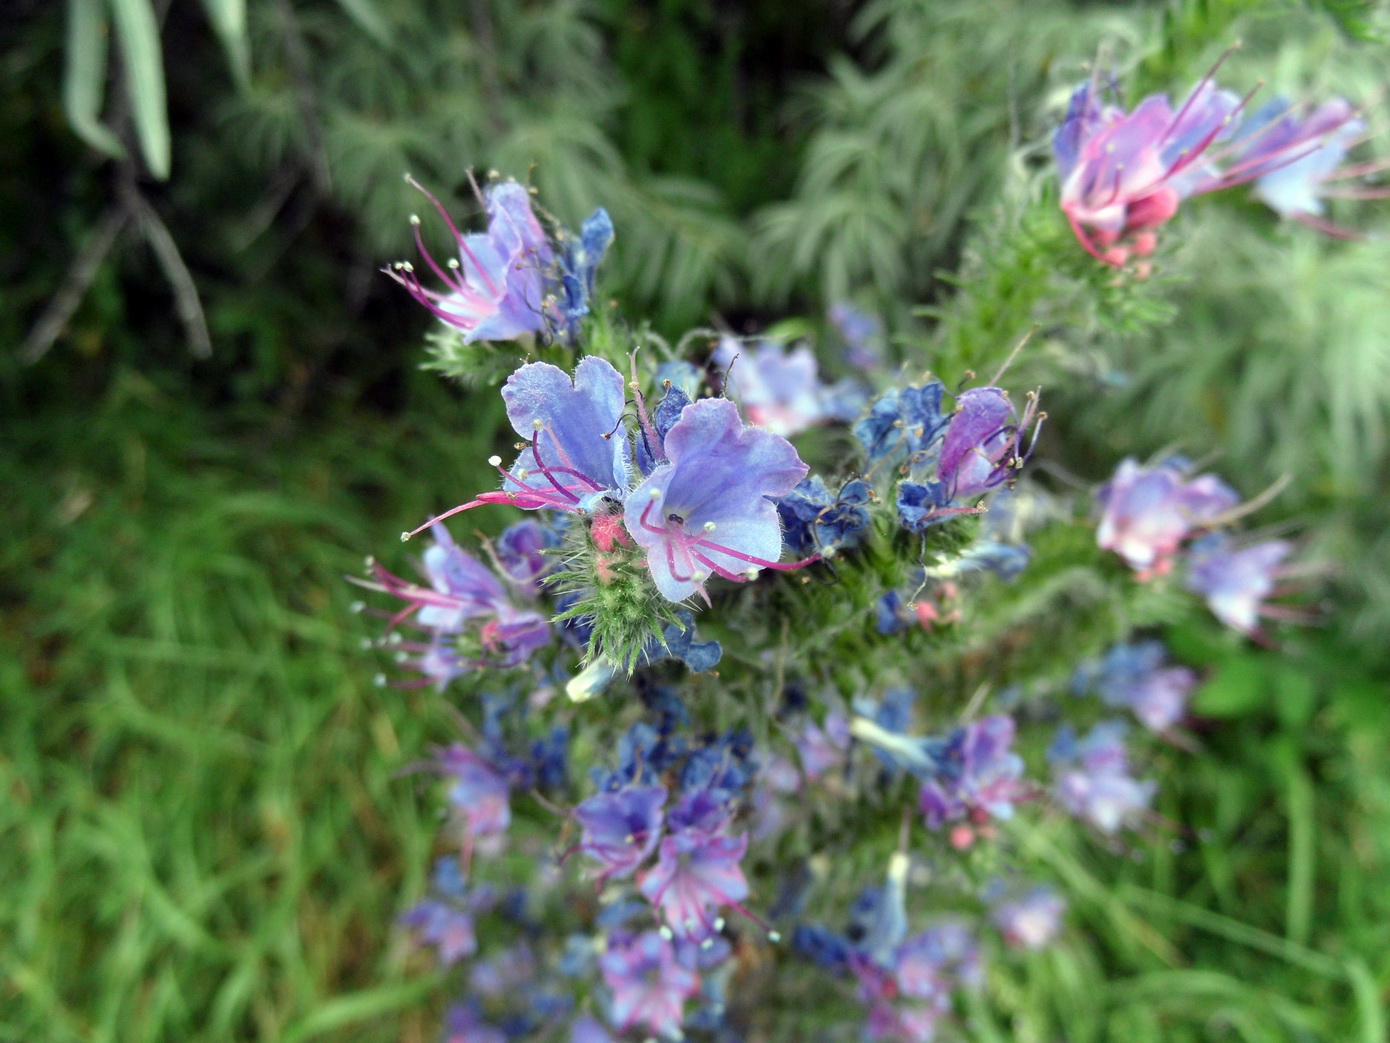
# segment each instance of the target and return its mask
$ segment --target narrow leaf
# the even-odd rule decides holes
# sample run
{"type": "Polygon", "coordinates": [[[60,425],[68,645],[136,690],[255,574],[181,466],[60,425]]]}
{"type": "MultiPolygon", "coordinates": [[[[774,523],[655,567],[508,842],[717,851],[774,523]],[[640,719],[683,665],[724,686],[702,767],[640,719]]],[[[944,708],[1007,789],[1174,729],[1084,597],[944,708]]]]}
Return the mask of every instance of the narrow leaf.
{"type": "Polygon", "coordinates": [[[238,85],[244,89],[249,85],[250,69],[245,0],[203,0],[203,5],[208,19],[220,39],[238,85]]]}
{"type": "Polygon", "coordinates": [[[381,45],[389,46],[391,42],[390,30],[374,0],[337,0],[340,6],[359,27],[381,45]]]}
{"type": "Polygon", "coordinates": [[[170,168],[171,151],[162,56],[156,21],[150,0],[110,0],[124,63],[124,69],[137,134],[143,156],[151,174],[160,181],[168,178],[170,168]]]}
{"type": "Polygon", "coordinates": [[[101,0],[69,0],[63,93],[63,103],[70,124],[75,133],[92,147],[115,158],[122,158],[125,152],[119,141],[99,119],[104,96],[108,39],[108,26],[101,0]]]}

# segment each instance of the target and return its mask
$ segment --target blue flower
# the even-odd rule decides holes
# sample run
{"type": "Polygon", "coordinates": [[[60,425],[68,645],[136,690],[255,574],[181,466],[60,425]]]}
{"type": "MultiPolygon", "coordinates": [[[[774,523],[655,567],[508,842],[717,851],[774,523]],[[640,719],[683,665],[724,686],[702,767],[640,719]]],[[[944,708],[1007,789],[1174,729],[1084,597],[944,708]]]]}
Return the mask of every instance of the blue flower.
{"type": "Polygon", "coordinates": [[[578,362],[572,378],[559,368],[545,363],[524,364],[509,377],[501,392],[513,430],[529,443],[508,473],[503,487],[512,502],[523,508],[545,507],[584,514],[605,497],[621,501],[630,480],[628,436],[622,421],[626,392],[621,374],[607,361],[588,355],[578,362]]]}
{"type": "Polygon", "coordinates": [[[790,443],[781,437],[743,424],[733,403],[723,399],[705,399],[685,406],[678,421],[668,430],[663,447],[667,458],[627,498],[624,523],[636,543],[645,551],[653,582],[662,596],[675,603],[704,590],[704,583],[712,574],[739,581],[754,577],[762,568],[797,568],[777,563],[783,547],[777,509],[768,497],[786,495],[808,470],[790,443]]]}
{"type": "Polygon", "coordinates": [[[1099,723],[1080,741],[1068,727],[1060,729],[1048,753],[1056,772],[1056,793],[1059,800],[1068,811],[1109,835],[1123,826],[1137,822],[1150,805],[1157,788],[1153,781],[1138,781],[1131,775],[1124,741],[1125,729],[1123,722],[1111,720],[1099,723]]]}
{"type": "Polygon", "coordinates": [[[661,786],[636,786],[598,794],[581,803],[574,811],[583,831],[578,850],[596,859],[603,867],[598,878],[601,882],[611,876],[627,877],[653,852],[661,836],[663,824],[663,807],[668,792],[661,786]]]}
{"type": "Polygon", "coordinates": [[[1021,780],[1024,765],[1021,758],[1010,749],[1015,730],[1014,720],[1006,715],[993,715],[952,731],[934,753],[934,765],[924,780],[919,795],[919,806],[930,829],[938,829],[945,823],[969,818],[972,823],[981,825],[990,818],[1007,819],[1012,817],[1015,803],[1028,795],[1028,790],[1021,780]]]}
{"type": "Polygon", "coordinates": [[[1263,602],[1275,592],[1276,581],[1286,570],[1282,564],[1294,548],[1288,541],[1273,540],[1239,548],[1228,537],[1212,534],[1193,544],[1186,584],[1189,589],[1203,596],[1212,612],[1226,625],[1249,635],[1256,635],[1259,616],[1274,612],[1263,602]]]}
{"type": "Polygon", "coordinates": [[[950,417],[943,415],[941,409],[944,387],[939,380],[932,380],[923,385],[891,389],[872,403],[868,415],[854,424],[853,432],[866,451],[871,468],[876,468],[880,463],[906,460],[909,466],[915,468],[929,461],[937,443],[950,422],[950,417]]]}
{"type": "Polygon", "coordinates": [[[1079,668],[1073,682],[1074,689],[1093,688],[1107,705],[1128,707],[1153,732],[1165,731],[1182,718],[1188,698],[1197,682],[1196,673],[1185,667],[1165,666],[1166,653],[1161,641],[1148,641],[1132,644],[1122,644],[1111,647],[1099,663],[1079,668]]]}
{"type": "Polygon", "coordinates": [[[911,532],[922,532],[929,527],[949,519],[955,512],[951,511],[952,498],[946,484],[938,481],[924,482],[903,481],[898,484],[896,502],[899,518],[904,528],[911,532]]]}
{"type": "Polygon", "coordinates": [[[712,357],[716,367],[724,374],[725,392],[741,406],[751,422],[776,434],[790,437],[828,420],[848,419],[858,414],[865,396],[857,386],[845,384],[830,386],[819,381],[817,360],[810,348],[803,345],[794,349],[772,340],[746,346],[733,337],[725,336],[720,341],[712,357]]]}
{"type": "Polygon", "coordinates": [[[1255,179],[1253,195],[1284,217],[1304,220],[1323,214],[1322,183],[1342,179],[1334,177],[1348,150],[1365,132],[1365,123],[1346,100],[1335,97],[1300,119],[1287,99],[1275,98],[1253,115],[1236,140],[1243,145],[1236,156],[1230,173],[1239,173],[1240,180],[1255,179]]]}
{"type": "Polygon", "coordinates": [[[872,502],[872,488],[865,480],[856,478],[845,482],[837,495],[832,496],[820,476],[813,475],[804,479],[790,492],[777,500],[777,509],[782,522],[784,538],[791,553],[803,555],[818,553],[827,555],[856,546],[863,540],[869,529],[870,516],[866,505],[872,502]]]}
{"type": "Polygon", "coordinates": [[[826,314],[845,344],[845,358],[851,365],[861,369],[872,369],[882,364],[884,349],[884,335],[883,324],[877,317],[859,310],[847,303],[841,302],[831,306],[826,314]]]}
{"type": "Polygon", "coordinates": [[[559,306],[567,334],[571,340],[577,337],[580,320],[590,313],[590,303],[595,293],[595,274],[614,238],[614,227],[606,210],[601,207],[582,223],[579,237],[563,232],[560,238],[559,278],[560,287],[559,306]]]}
{"type": "Polygon", "coordinates": [[[442,292],[425,288],[410,263],[396,264],[387,272],[440,320],[460,330],[465,341],[510,340],[525,335],[545,332],[548,323],[544,312],[545,274],[553,265],[553,255],[545,234],[532,211],[527,188],[509,180],[487,187],[483,197],[489,218],[486,234],[460,234],[439,202],[427,193],[455,236],[459,255],[441,268],[420,239],[418,219],[412,219],[420,252],[428,266],[448,289],[442,292]]]}

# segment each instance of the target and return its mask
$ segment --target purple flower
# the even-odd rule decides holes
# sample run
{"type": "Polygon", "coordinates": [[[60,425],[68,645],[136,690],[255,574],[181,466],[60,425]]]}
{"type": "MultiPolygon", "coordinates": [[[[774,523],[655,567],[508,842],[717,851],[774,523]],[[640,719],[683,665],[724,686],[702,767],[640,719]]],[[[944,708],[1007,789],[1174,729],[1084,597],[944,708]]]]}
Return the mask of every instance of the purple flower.
{"type": "Polygon", "coordinates": [[[426,193],[445,220],[456,240],[459,256],[442,268],[422,243],[418,218],[411,218],[420,252],[427,265],[448,289],[443,292],[424,288],[412,265],[401,262],[387,271],[440,320],[460,330],[465,341],[514,339],[524,335],[544,332],[548,325],[544,309],[546,293],[545,273],[554,266],[554,257],[543,230],[532,212],[527,188],[509,181],[488,186],[483,195],[488,215],[487,233],[461,234],[437,199],[426,193]]]}
{"type": "Polygon", "coordinates": [[[1113,833],[1123,826],[1136,822],[1151,803],[1157,787],[1153,781],[1139,781],[1131,776],[1124,739],[1125,727],[1121,721],[1105,721],[1096,725],[1084,739],[1076,740],[1069,728],[1061,729],[1048,754],[1056,769],[1056,792],[1059,800],[1069,812],[1087,821],[1105,833],[1113,833]]]}
{"type": "Polygon", "coordinates": [[[1279,539],[1237,549],[1228,537],[1213,534],[1193,544],[1186,583],[1189,589],[1202,595],[1213,613],[1225,624],[1246,634],[1256,635],[1259,616],[1272,611],[1262,603],[1274,593],[1276,581],[1283,572],[1282,563],[1293,550],[1292,544],[1279,539]]]}
{"type": "Polygon", "coordinates": [[[967,817],[980,826],[990,818],[1007,819],[1012,817],[1014,803],[1027,797],[1029,790],[1022,782],[1023,762],[1010,748],[1015,730],[1014,720],[1006,715],[993,715],[954,730],[933,753],[931,767],[925,776],[919,795],[919,805],[929,828],[938,829],[948,821],[958,821],[967,817]]]}
{"type": "Polygon", "coordinates": [[[559,368],[545,363],[529,363],[516,370],[503,386],[502,395],[513,430],[529,443],[508,473],[503,489],[511,502],[528,510],[543,507],[584,514],[605,496],[621,501],[630,479],[629,447],[626,427],[621,423],[626,400],[622,375],[610,364],[597,356],[586,356],[577,364],[572,378],[559,368]]]}
{"type": "Polygon", "coordinates": [[[627,877],[653,852],[661,836],[666,788],[659,786],[625,788],[591,797],[574,810],[583,831],[578,849],[598,860],[604,866],[598,878],[601,882],[611,876],[627,877]]]}
{"type": "Polygon", "coordinates": [[[536,962],[530,948],[524,941],[506,949],[491,958],[474,962],[470,968],[468,976],[470,989],[476,995],[486,997],[503,997],[520,989],[525,989],[533,982],[536,972],[536,962]]]}
{"type": "Polygon", "coordinates": [[[448,1014],[444,1039],[444,1043],[507,1043],[508,1036],[499,1029],[482,1022],[476,1012],[471,1007],[458,1005],[451,1008],[448,1014]]]}
{"type": "Polygon", "coordinates": [[[1019,896],[1003,898],[994,905],[991,918],[1002,934],[1007,944],[1015,948],[1037,951],[1046,947],[1058,934],[1066,907],[1065,901],[1048,887],[1038,886],[1019,896]]]}
{"type": "Polygon", "coordinates": [[[594,1018],[585,1015],[576,1019],[571,1028],[570,1043],[614,1043],[612,1038],[594,1018]]]}
{"type": "Polygon", "coordinates": [[[1199,191],[1209,191],[1223,184],[1212,176],[1209,147],[1230,135],[1244,102],[1235,94],[1215,88],[1208,74],[1175,112],[1166,95],[1148,95],[1129,113],[1102,98],[1105,91],[1093,82],[1082,84],[1073,95],[1065,121],[1054,136],[1053,146],[1061,184],[1061,206],[1080,244],[1096,258],[1110,265],[1123,266],[1132,255],[1145,256],[1155,248],[1155,231],[1175,214],[1182,199],[1199,191]]]}
{"type": "Polygon", "coordinates": [[[491,763],[461,744],[454,744],[438,753],[434,767],[441,773],[452,777],[454,784],[450,789],[449,800],[465,823],[467,836],[471,838],[504,833],[510,824],[509,789],[505,778],[491,763]]]}
{"type": "MultiPolygon", "coordinates": [[[[625,394],[622,376],[611,364],[595,356],[585,356],[577,365],[572,377],[549,363],[528,363],[514,371],[503,386],[502,394],[513,429],[527,444],[510,470],[503,472],[503,490],[484,493],[442,514],[436,522],[483,504],[508,504],[528,510],[545,508],[577,514],[590,514],[604,501],[621,502],[630,481],[629,440],[623,417],[625,394]]],[[[501,459],[495,456],[488,462],[500,468],[501,459]]],[[[426,526],[402,535],[407,540],[426,526]]]]}
{"type": "Polygon", "coordinates": [[[532,597],[537,597],[542,593],[543,581],[557,569],[558,561],[556,555],[548,553],[560,545],[560,533],[553,527],[532,519],[527,519],[507,527],[492,544],[497,560],[518,589],[532,597]]]}
{"type": "Polygon", "coordinates": [[[631,938],[615,937],[599,961],[605,982],[612,991],[611,1017],[621,1033],[639,1024],[654,1034],[671,1039],[680,1039],[684,1005],[699,989],[699,976],[677,962],[673,944],[653,930],[631,938]]]}
{"type": "Polygon", "coordinates": [[[841,302],[831,306],[826,313],[845,345],[845,360],[856,368],[871,369],[881,365],[884,351],[883,336],[883,324],[877,317],[859,310],[847,303],[841,302]]]}
{"type": "Polygon", "coordinates": [[[661,841],[658,863],[639,876],[639,890],[658,909],[671,930],[684,938],[701,941],[717,933],[717,910],[726,905],[743,912],[741,903],[749,894],[748,886],[739,863],[747,849],[748,836],[731,837],[688,828],[661,841]]]}
{"type": "Polygon", "coordinates": [[[474,913],[491,899],[485,892],[471,893],[465,884],[456,859],[445,856],[436,861],[431,897],[416,904],[401,917],[401,923],[416,930],[420,943],[435,946],[441,964],[448,966],[473,954],[477,948],[473,919],[474,913]]]}
{"type": "Polygon", "coordinates": [[[1169,460],[1153,468],[1142,468],[1132,458],[1122,461],[1113,479],[1096,494],[1102,512],[1096,538],[1101,549],[1115,551],[1144,578],[1165,574],[1172,569],[1173,557],[1181,543],[1195,531],[1214,523],[1240,501],[1235,491],[1211,474],[1188,480],[1184,479],[1185,461],[1169,460]]]}
{"type": "Polygon", "coordinates": [[[807,722],[793,740],[799,753],[803,773],[809,782],[814,782],[827,773],[843,766],[846,760],[850,737],[847,724],[843,715],[833,712],[827,718],[824,730],[813,722],[807,722]]]}
{"type": "Polygon", "coordinates": [[[509,590],[485,565],[458,547],[442,524],[430,525],[436,542],[424,554],[423,569],[431,585],[427,588],[393,575],[378,563],[372,562],[372,580],[352,580],[361,586],[392,595],[406,602],[406,607],[390,618],[384,643],[395,650],[398,662],[418,671],[441,688],[456,677],[485,665],[514,666],[528,659],[534,651],[550,642],[551,632],[547,618],[534,610],[513,605],[509,590]],[[426,632],[424,640],[405,640],[392,631],[407,619],[426,632]],[[467,633],[473,641],[461,646],[458,639],[467,633]]]}
{"type": "Polygon", "coordinates": [[[765,340],[751,348],[732,337],[724,336],[716,347],[712,360],[724,375],[726,393],[740,405],[751,422],[776,434],[791,437],[825,421],[856,415],[863,403],[862,391],[847,387],[829,387],[819,381],[817,360],[809,347],[803,346],[790,349],[780,343],[765,340]]]}
{"type": "Polygon", "coordinates": [[[697,592],[704,594],[704,582],[713,574],[740,581],[752,578],[763,568],[788,569],[806,563],[778,564],[783,545],[777,509],[769,497],[786,495],[805,476],[807,468],[785,438],[743,424],[733,403],[724,399],[705,399],[686,406],[663,440],[666,458],[626,499],[625,524],[634,541],[646,552],[648,565],[658,592],[675,603],[697,592]]]}
{"type": "Polygon", "coordinates": [[[961,392],[942,441],[937,462],[937,478],[948,489],[950,499],[977,496],[1008,481],[1032,452],[1042,420],[1037,411],[1038,397],[1030,392],[1023,416],[1019,417],[1007,392],[997,387],[975,387],[961,392]],[[1033,439],[1027,451],[1021,450],[1021,433],[1033,425],[1033,439]]]}
{"type": "Polygon", "coordinates": [[[1146,727],[1155,732],[1164,732],[1182,718],[1188,698],[1197,681],[1196,673],[1185,667],[1165,667],[1166,652],[1159,641],[1149,641],[1131,645],[1117,645],[1110,649],[1098,664],[1078,671],[1078,683],[1094,688],[1107,705],[1129,707],[1146,727]]]}
{"type": "Polygon", "coordinates": [[[1300,119],[1287,99],[1275,98],[1260,109],[1237,138],[1241,146],[1231,171],[1239,171],[1242,180],[1255,179],[1254,195],[1284,217],[1299,219],[1325,228],[1314,219],[1324,211],[1323,195],[1346,195],[1360,198],[1379,193],[1351,188],[1340,191],[1324,189],[1324,183],[1356,176],[1357,170],[1338,171],[1349,147],[1365,133],[1365,125],[1345,99],[1334,98],[1300,119]]]}
{"type": "Polygon", "coordinates": [[[902,994],[915,999],[926,1000],[943,999],[961,985],[978,985],[982,975],[977,944],[969,930],[959,923],[944,922],[904,941],[895,952],[894,968],[895,976],[902,994]]]}

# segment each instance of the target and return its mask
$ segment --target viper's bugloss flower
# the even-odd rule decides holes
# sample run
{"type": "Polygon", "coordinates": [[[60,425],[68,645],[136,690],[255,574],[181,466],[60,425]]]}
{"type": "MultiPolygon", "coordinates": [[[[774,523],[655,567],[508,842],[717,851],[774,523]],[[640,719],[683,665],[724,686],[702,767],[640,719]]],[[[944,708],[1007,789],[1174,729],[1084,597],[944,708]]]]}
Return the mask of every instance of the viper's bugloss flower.
{"type": "Polygon", "coordinates": [[[580,320],[590,313],[590,303],[595,293],[595,281],[596,269],[603,259],[614,238],[614,227],[606,210],[599,207],[583,222],[578,236],[562,231],[559,237],[558,292],[558,307],[568,336],[572,342],[578,336],[580,320]]]}
{"type": "Polygon", "coordinates": [[[562,534],[553,526],[529,518],[508,527],[491,544],[497,560],[517,589],[532,597],[541,595],[544,581],[554,573],[558,566],[558,556],[549,552],[559,547],[562,534]]]}
{"type": "Polygon", "coordinates": [[[1275,593],[1276,580],[1287,571],[1281,566],[1294,548],[1288,541],[1273,540],[1240,548],[1230,537],[1212,533],[1191,545],[1186,586],[1203,596],[1212,612],[1225,624],[1246,634],[1256,635],[1259,617],[1270,612],[1264,601],[1275,593]]]}
{"type": "Polygon", "coordinates": [[[859,369],[873,369],[882,364],[884,352],[884,331],[882,321],[874,315],[864,312],[845,302],[833,304],[827,311],[827,317],[843,341],[845,361],[859,369]]]}
{"type": "Polygon", "coordinates": [[[467,343],[480,340],[510,340],[524,335],[542,333],[548,328],[545,312],[546,273],[554,268],[554,257],[545,233],[531,209],[529,191],[517,182],[507,181],[489,185],[482,194],[489,220],[486,233],[461,234],[437,199],[427,193],[454,236],[459,254],[441,267],[425,247],[419,232],[419,218],[411,218],[422,259],[446,288],[442,291],[424,287],[411,264],[401,262],[386,271],[440,320],[458,329],[467,343]]]}
{"type": "Polygon", "coordinates": [[[584,1015],[576,1019],[571,1027],[570,1043],[615,1043],[612,1037],[599,1022],[590,1016],[584,1015]]]}
{"type": "Polygon", "coordinates": [[[632,937],[614,936],[599,962],[605,982],[612,992],[611,1019],[622,1033],[640,1025],[653,1034],[674,1040],[680,1039],[684,1005],[699,990],[699,975],[678,963],[673,944],[654,930],[632,937]]]}
{"type": "Polygon", "coordinates": [[[964,985],[979,985],[982,975],[978,946],[974,937],[964,925],[947,920],[905,940],[896,950],[894,972],[902,995],[921,1000],[948,999],[951,992],[964,985]]]}
{"type": "Polygon", "coordinates": [[[685,829],[662,839],[657,864],[640,875],[638,888],[660,913],[672,932],[683,938],[700,942],[719,932],[718,911],[726,906],[745,913],[741,904],[750,892],[739,862],[747,851],[747,834],[736,837],[694,829],[685,829]]]}
{"type": "Polygon", "coordinates": [[[1058,934],[1066,907],[1066,901],[1048,886],[1036,886],[1021,894],[1004,894],[992,904],[991,919],[1011,947],[1031,951],[1038,951],[1046,947],[1058,934]]]}
{"type": "Polygon", "coordinates": [[[598,794],[579,804],[574,813],[582,828],[581,842],[576,849],[597,860],[602,867],[597,879],[601,882],[612,876],[627,877],[654,851],[661,836],[667,790],[661,786],[636,786],[598,794]]]}
{"type": "Polygon", "coordinates": [[[977,496],[1003,484],[1013,477],[1032,452],[1043,418],[1038,412],[1038,396],[1030,391],[1022,417],[1018,414],[1007,392],[997,387],[985,386],[967,389],[957,396],[957,408],[951,416],[943,436],[937,461],[937,480],[947,488],[950,500],[977,496]],[[1028,449],[1022,449],[1022,436],[1031,426],[1032,435],[1028,449]]]}
{"type": "MultiPolygon", "coordinates": [[[[509,471],[503,471],[503,489],[487,492],[442,514],[436,522],[483,504],[507,504],[531,511],[544,508],[580,515],[590,514],[605,501],[621,504],[631,479],[629,435],[623,420],[625,393],[622,375],[608,362],[596,356],[586,356],[577,363],[572,377],[549,363],[525,363],[510,375],[501,391],[510,424],[526,445],[509,471]]],[[[501,459],[494,456],[489,462],[500,469],[501,459]]],[[[426,526],[403,535],[407,540],[426,526]]]]}
{"type": "Polygon", "coordinates": [[[1115,645],[1096,663],[1085,665],[1078,670],[1073,681],[1073,689],[1093,689],[1108,706],[1128,707],[1146,727],[1155,732],[1163,732],[1179,721],[1185,712],[1187,701],[1198,680],[1195,672],[1185,667],[1168,665],[1166,650],[1160,641],[1115,645]]]}
{"type": "Polygon", "coordinates": [[[510,824],[509,786],[504,775],[488,760],[461,744],[454,744],[438,752],[434,762],[434,769],[453,780],[448,799],[459,817],[464,820],[467,837],[480,837],[504,833],[510,824]]]}
{"type": "Polygon", "coordinates": [[[799,754],[802,771],[808,782],[815,782],[830,771],[840,768],[845,764],[851,739],[848,722],[843,714],[832,711],[826,718],[824,729],[809,720],[793,738],[799,754]]]}
{"type": "Polygon", "coordinates": [[[1233,93],[1215,88],[1209,73],[1175,111],[1166,95],[1156,94],[1142,99],[1131,114],[1106,99],[1107,88],[1090,81],[1079,86],[1072,96],[1066,118],[1053,137],[1053,148],[1061,184],[1061,206],[1080,244],[1098,260],[1121,267],[1133,256],[1146,256],[1154,251],[1156,230],[1174,216],[1182,198],[1223,186],[1211,169],[1212,145],[1231,136],[1244,100],[1233,93]]]}
{"type": "Polygon", "coordinates": [[[503,1031],[482,1021],[477,1013],[472,1007],[465,1005],[456,1005],[449,1010],[446,1020],[444,1043],[507,1043],[508,1037],[503,1031]]]}
{"type": "Polygon", "coordinates": [[[723,376],[725,393],[739,404],[751,423],[783,436],[791,437],[826,421],[854,419],[866,401],[862,389],[852,384],[827,385],[821,382],[815,353],[805,345],[792,348],[775,341],[763,341],[751,346],[729,336],[721,337],[711,359],[723,376]]]}
{"type": "Polygon", "coordinates": [[[1014,803],[1028,796],[1028,787],[1021,781],[1024,766],[1021,758],[1010,750],[1015,731],[1014,719],[1006,715],[994,715],[953,730],[932,752],[930,768],[916,773],[924,779],[919,796],[919,807],[930,829],[939,829],[944,823],[968,819],[981,826],[991,818],[1008,819],[1013,815],[1014,803]]]}
{"type": "Polygon", "coordinates": [[[587,513],[604,496],[621,501],[631,477],[627,428],[622,424],[625,396],[623,377],[611,364],[595,356],[586,356],[576,365],[573,376],[548,363],[529,363],[516,370],[503,385],[502,394],[513,430],[529,443],[505,477],[504,495],[517,506],[527,509],[545,507],[575,513],[587,513]]]}
{"type": "Polygon", "coordinates": [[[571,1027],[570,1043],[614,1043],[612,1036],[594,1018],[584,1015],[576,1019],[571,1027]]]}
{"type": "Polygon", "coordinates": [[[634,541],[644,552],[656,590],[673,603],[704,591],[704,584],[713,574],[740,582],[755,577],[763,568],[791,569],[809,562],[779,564],[783,540],[776,507],[769,498],[787,494],[805,475],[808,469],[787,440],[762,429],[743,425],[735,405],[726,399],[706,399],[687,405],[666,435],[663,448],[666,458],[626,499],[625,524],[634,541]]]}
{"type": "Polygon", "coordinates": [[[811,475],[803,480],[790,492],[776,501],[786,544],[791,553],[806,555],[817,553],[828,556],[858,545],[868,533],[870,521],[867,505],[872,502],[873,492],[869,482],[859,478],[850,479],[843,484],[838,493],[832,495],[819,475],[811,475]]]}
{"type": "MultiPolygon", "coordinates": [[[[362,587],[390,594],[405,601],[407,606],[391,617],[382,645],[395,650],[398,662],[417,671],[441,689],[457,676],[485,666],[509,667],[520,664],[552,639],[548,619],[534,610],[513,604],[513,592],[484,564],[457,546],[444,526],[435,522],[431,527],[436,543],[425,552],[422,565],[431,586],[427,588],[398,577],[373,560],[370,580],[352,580],[362,587]],[[404,640],[394,629],[406,621],[425,632],[425,640],[404,640]],[[466,649],[460,639],[469,636],[466,649]]],[[[533,596],[535,588],[532,583],[513,583],[518,595],[533,596]]]]}
{"type": "Polygon", "coordinates": [[[1255,113],[1237,137],[1239,148],[1232,171],[1239,171],[1243,180],[1254,179],[1253,195],[1284,217],[1303,221],[1326,231],[1339,231],[1316,219],[1324,213],[1323,197],[1370,198],[1384,195],[1384,189],[1348,184],[1349,180],[1384,168],[1380,163],[1342,169],[1347,150],[1366,132],[1366,125],[1346,100],[1334,97],[1301,117],[1287,99],[1275,98],[1255,113]]]}
{"type": "Polygon", "coordinates": [[[1056,775],[1055,791],[1059,800],[1068,811],[1106,833],[1114,833],[1122,827],[1137,822],[1150,805],[1157,788],[1156,782],[1138,780],[1131,776],[1127,750],[1124,741],[1125,727],[1122,721],[1099,722],[1079,741],[1068,726],[1060,729],[1049,751],[1056,775]]]}
{"type": "Polygon", "coordinates": [[[1186,461],[1170,459],[1152,468],[1144,468],[1131,459],[1123,460],[1112,480],[1098,491],[1096,499],[1102,511],[1096,538],[1101,549],[1115,551],[1145,579],[1171,571],[1174,556],[1182,542],[1195,532],[1215,522],[1240,501],[1237,493],[1213,474],[1190,479],[1185,479],[1186,461]]]}
{"type": "Polygon", "coordinates": [[[868,414],[853,425],[853,433],[865,449],[871,469],[876,469],[880,464],[904,462],[913,471],[930,460],[952,417],[942,414],[941,405],[945,390],[940,380],[932,380],[922,385],[891,388],[871,404],[868,414]]]}
{"type": "Polygon", "coordinates": [[[474,954],[477,948],[474,924],[474,914],[490,902],[491,896],[485,891],[471,892],[464,881],[455,858],[447,856],[437,859],[430,897],[418,903],[400,917],[401,924],[414,929],[420,943],[434,947],[441,965],[448,966],[474,954]]]}

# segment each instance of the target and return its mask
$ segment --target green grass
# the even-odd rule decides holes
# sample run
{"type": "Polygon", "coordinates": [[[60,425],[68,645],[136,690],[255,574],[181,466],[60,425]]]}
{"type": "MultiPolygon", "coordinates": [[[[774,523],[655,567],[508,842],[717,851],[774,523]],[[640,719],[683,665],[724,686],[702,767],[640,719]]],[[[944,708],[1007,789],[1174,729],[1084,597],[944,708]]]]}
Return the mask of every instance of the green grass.
{"type": "MultiPolygon", "coordinates": [[[[0,561],[0,1040],[50,1041],[433,1040],[447,987],[392,925],[401,908],[421,892],[437,821],[429,787],[397,772],[453,730],[434,693],[375,687],[376,655],[359,647],[374,625],[351,614],[352,590],[341,579],[373,551],[399,565],[396,533],[471,489],[498,418],[419,379],[405,421],[362,414],[329,418],[303,429],[244,407],[218,419],[127,374],[95,404],[48,409],[4,424],[5,539],[0,561]]],[[[969,1002],[964,1030],[971,1040],[1160,1043],[1215,1040],[1380,1043],[1390,965],[1390,725],[1385,688],[1354,667],[1333,632],[1300,635],[1283,657],[1250,650],[1207,627],[1175,635],[1182,655],[1213,670],[1204,705],[1223,718],[1201,734],[1202,756],[1167,750],[1160,764],[1163,824],[1116,852],[1044,809],[1008,835],[1036,874],[1062,883],[1073,905],[1067,936],[1052,952],[1000,962],[987,996],[969,1002]]]]}
{"type": "Polygon", "coordinates": [[[419,890],[434,835],[433,807],[397,769],[449,734],[432,693],[377,688],[375,656],[359,649],[372,624],[351,614],[344,572],[358,572],[364,553],[391,547],[404,525],[459,494],[474,467],[467,431],[441,429],[452,399],[424,410],[427,428],[357,418],[304,437],[276,437],[243,416],[240,430],[208,430],[209,419],[131,376],[92,412],[57,411],[8,426],[3,483],[7,499],[0,665],[0,850],[0,1038],[10,1040],[399,1039],[435,990],[425,963],[411,960],[391,921],[419,890]]]}

